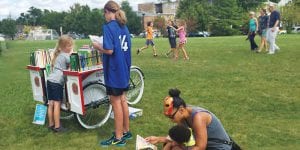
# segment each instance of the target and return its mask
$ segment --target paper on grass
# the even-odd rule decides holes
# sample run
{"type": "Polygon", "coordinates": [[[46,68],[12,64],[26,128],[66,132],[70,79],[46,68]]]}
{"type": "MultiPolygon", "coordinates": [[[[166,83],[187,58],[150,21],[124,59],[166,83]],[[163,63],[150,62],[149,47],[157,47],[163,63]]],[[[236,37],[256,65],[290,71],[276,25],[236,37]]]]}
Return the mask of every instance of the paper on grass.
{"type": "Polygon", "coordinates": [[[89,35],[89,37],[92,42],[96,42],[102,45],[103,43],[103,36],[99,36],[101,37],[94,35],[89,35]]]}
{"type": "Polygon", "coordinates": [[[142,137],[139,135],[137,135],[136,140],[136,150],[157,150],[157,147],[154,145],[148,142],[142,137]]]}

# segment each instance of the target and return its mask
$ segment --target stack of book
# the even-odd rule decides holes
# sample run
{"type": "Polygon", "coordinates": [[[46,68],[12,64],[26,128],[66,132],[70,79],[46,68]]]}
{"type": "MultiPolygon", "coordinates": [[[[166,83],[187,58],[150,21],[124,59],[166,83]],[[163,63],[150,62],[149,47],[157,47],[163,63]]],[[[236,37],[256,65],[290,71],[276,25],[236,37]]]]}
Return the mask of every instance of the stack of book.
{"type": "Polygon", "coordinates": [[[51,61],[53,57],[54,51],[53,49],[46,50],[42,49],[39,49],[35,51],[30,53],[30,65],[35,66],[42,68],[45,68],[47,64],[51,64],[51,61]]]}
{"type": "Polygon", "coordinates": [[[92,48],[91,49],[88,45],[84,45],[76,52],[78,53],[72,53],[70,59],[70,64],[71,71],[84,71],[93,69],[97,68],[101,65],[101,61],[100,57],[101,57],[98,51],[92,48]]]}

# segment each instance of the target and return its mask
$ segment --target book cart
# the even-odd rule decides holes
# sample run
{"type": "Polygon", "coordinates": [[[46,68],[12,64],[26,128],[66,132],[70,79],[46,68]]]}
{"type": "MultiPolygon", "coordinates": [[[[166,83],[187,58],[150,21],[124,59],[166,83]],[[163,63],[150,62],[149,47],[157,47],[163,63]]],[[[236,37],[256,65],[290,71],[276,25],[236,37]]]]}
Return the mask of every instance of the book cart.
{"type": "MultiPolygon", "coordinates": [[[[64,70],[63,73],[66,80],[64,88],[64,98],[61,107],[61,119],[67,119],[72,118],[74,115],[81,125],[81,126],[87,129],[93,129],[102,126],[109,118],[112,111],[112,106],[110,105],[109,98],[106,94],[104,83],[104,79],[102,65],[101,63],[97,63],[94,65],[89,64],[89,60],[91,63],[94,56],[98,60],[98,55],[87,57],[81,57],[79,50],[78,53],[72,54],[70,57],[70,70],[64,70]],[[74,55],[78,58],[79,59],[74,59],[74,55]]],[[[32,88],[33,98],[36,101],[43,103],[47,106],[47,94],[46,85],[47,77],[49,74],[49,66],[46,62],[41,64],[36,56],[32,56],[31,61],[34,57],[36,63],[32,63],[26,67],[28,68],[30,75],[30,80],[32,88]]],[[[144,77],[143,73],[139,67],[132,66],[130,72],[130,84],[129,90],[126,94],[128,104],[132,105],[138,103],[141,99],[143,93],[144,87],[144,77]]]]}

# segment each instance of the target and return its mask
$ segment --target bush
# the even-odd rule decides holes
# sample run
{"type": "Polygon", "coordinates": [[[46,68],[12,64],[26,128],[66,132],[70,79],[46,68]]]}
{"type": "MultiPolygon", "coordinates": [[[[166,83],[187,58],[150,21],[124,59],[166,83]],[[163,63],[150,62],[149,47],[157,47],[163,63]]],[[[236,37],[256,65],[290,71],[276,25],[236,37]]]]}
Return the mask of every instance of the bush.
{"type": "Polygon", "coordinates": [[[211,34],[214,36],[227,36],[236,35],[240,32],[236,29],[232,28],[233,24],[232,26],[229,22],[223,22],[219,21],[221,22],[216,22],[211,25],[211,34]]]}

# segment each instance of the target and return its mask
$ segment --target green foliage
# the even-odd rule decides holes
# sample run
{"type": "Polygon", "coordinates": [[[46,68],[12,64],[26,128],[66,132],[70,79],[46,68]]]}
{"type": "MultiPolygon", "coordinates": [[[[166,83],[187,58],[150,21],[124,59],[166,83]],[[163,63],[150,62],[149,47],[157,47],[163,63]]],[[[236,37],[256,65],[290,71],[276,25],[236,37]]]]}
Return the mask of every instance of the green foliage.
{"type": "Polygon", "coordinates": [[[64,18],[66,15],[66,13],[64,12],[60,13],[55,11],[44,10],[42,19],[41,20],[41,24],[45,25],[50,29],[54,29],[58,32],[60,31],[60,27],[63,26],[63,22],[64,18]]]}
{"type": "Polygon", "coordinates": [[[17,31],[16,25],[16,21],[10,18],[6,18],[8,19],[3,19],[1,23],[1,31],[3,34],[8,36],[12,38],[10,39],[14,39],[14,36],[17,31]]]}
{"type": "Polygon", "coordinates": [[[292,2],[285,6],[281,9],[281,20],[285,26],[285,27],[288,31],[295,25],[299,24],[300,20],[300,13],[299,15],[300,9],[300,0],[293,0],[292,2]]]}
{"type": "Polygon", "coordinates": [[[230,22],[226,20],[221,20],[223,21],[217,21],[213,23],[212,22],[211,29],[212,36],[216,35],[221,36],[223,36],[236,35],[240,33],[236,30],[231,27],[233,26],[230,26],[230,22]]]}
{"type": "Polygon", "coordinates": [[[181,0],[179,6],[177,13],[177,17],[186,20],[188,29],[188,31],[203,31],[210,30],[213,35],[231,35],[236,34],[239,29],[239,27],[242,23],[240,13],[241,12],[237,4],[236,0],[216,0],[212,1],[202,0],[181,0]]]}
{"type": "Polygon", "coordinates": [[[127,18],[127,26],[129,30],[130,33],[138,34],[139,33],[143,30],[142,27],[141,21],[141,17],[138,17],[136,13],[132,10],[131,6],[130,6],[128,1],[123,1],[121,4],[122,9],[125,13],[127,18]]]}
{"type": "MultiPolygon", "coordinates": [[[[242,8],[243,10],[247,12],[248,11],[253,10],[257,8],[259,6],[264,2],[266,2],[266,0],[237,0],[238,6],[242,8]]],[[[270,0],[270,2],[278,3],[280,0],[270,0]]]]}
{"type": "MultiPolygon", "coordinates": [[[[145,50],[139,55],[134,54],[137,48],[144,46],[145,39],[136,38],[132,39],[132,64],[140,67],[145,75],[145,89],[141,102],[133,107],[143,108],[143,116],[130,121],[130,128],[134,135],[138,134],[144,137],[152,135],[167,135],[167,130],[174,124],[163,115],[162,99],[167,95],[168,88],[177,87],[182,91],[181,97],[189,104],[201,106],[210,110],[220,119],[226,130],[243,149],[255,150],[259,149],[274,150],[294,149],[300,146],[300,110],[300,82],[299,78],[300,74],[299,60],[300,35],[278,35],[277,42],[281,49],[276,55],[268,55],[264,53],[252,53],[249,49],[249,42],[242,36],[198,38],[188,38],[186,49],[190,57],[190,61],[183,61],[181,52],[179,61],[170,60],[163,55],[169,48],[168,38],[154,38],[159,57],[153,58],[151,48],[145,50]]],[[[29,51],[39,48],[45,48],[54,47],[56,41],[8,41],[9,48],[0,58],[0,100],[1,104],[0,111],[0,149],[44,149],[48,150],[59,149],[103,149],[105,148],[99,147],[99,141],[109,137],[114,127],[114,120],[109,120],[103,127],[93,130],[82,129],[74,119],[61,121],[63,125],[71,130],[64,134],[55,134],[47,130],[47,125],[41,126],[32,124],[33,115],[37,102],[33,101],[29,75],[29,71],[24,68],[29,62],[29,51]]],[[[133,140],[129,140],[125,148],[109,147],[105,149],[123,150],[135,150],[135,135],[133,140]]],[[[89,40],[76,40],[77,47],[89,43],[89,40]]],[[[255,39],[259,42],[259,38],[255,39]]]]}
{"type": "Polygon", "coordinates": [[[17,19],[17,23],[19,24],[35,26],[36,25],[42,25],[42,22],[41,21],[43,17],[43,13],[41,9],[37,8],[36,8],[32,6],[33,7],[30,7],[28,11],[26,12],[28,13],[21,13],[19,18],[17,19]]]}
{"type": "Polygon", "coordinates": [[[166,35],[167,34],[166,31],[166,21],[164,17],[160,16],[158,16],[158,17],[154,19],[153,23],[155,28],[160,29],[158,30],[162,33],[160,34],[166,35]]]}

